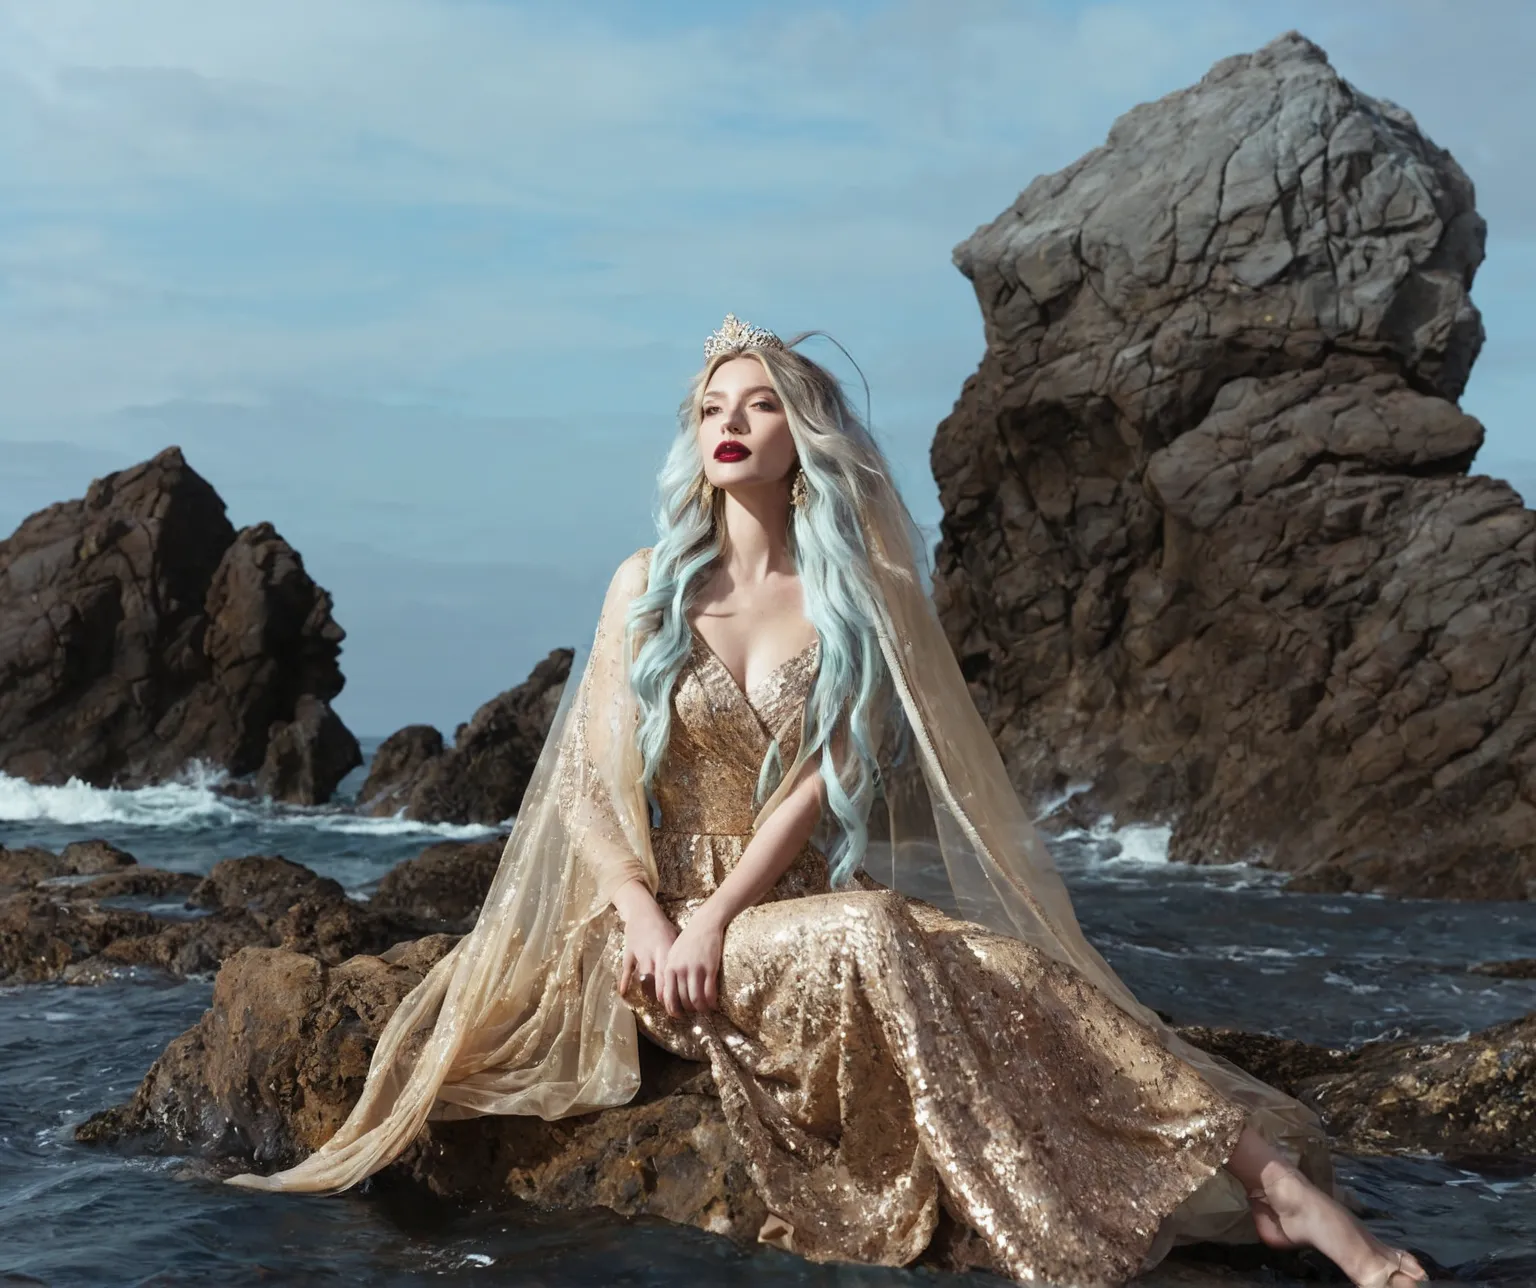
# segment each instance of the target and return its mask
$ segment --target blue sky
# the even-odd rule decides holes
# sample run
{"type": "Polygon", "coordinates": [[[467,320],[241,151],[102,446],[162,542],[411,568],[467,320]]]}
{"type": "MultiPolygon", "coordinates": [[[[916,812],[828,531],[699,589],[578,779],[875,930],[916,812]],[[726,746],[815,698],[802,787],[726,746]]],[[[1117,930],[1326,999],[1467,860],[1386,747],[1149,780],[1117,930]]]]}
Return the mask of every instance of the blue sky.
{"type": "MultiPolygon", "coordinates": [[[[336,707],[363,736],[422,720],[451,728],[558,644],[586,648],[602,587],[619,558],[650,540],[651,487],[704,336],[728,310],[784,333],[824,327],[856,356],[873,386],[874,418],[920,521],[938,520],[927,446],[983,348],[975,298],[949,260],[953,246],[1006,208],[1028,182],[1098,145],[1120,112],[1197,80],[1213,62],[1298,27],[1362,90],[1399,101],[1472,175],[1491,236],[1474,294],[1490,336],[1463,404],[1489,428],[1477,470],[1506,477],[1536,498],[1536,6],[1522,2],[1243,3],[1193,0],[1115,4],[979,0],[743,6],[697,3],[490,3],[485,0],[0,0],[0,532],[47,502],[82,494],[90,479],[176,443],[220,491],[237,526],[270,519],[335,597],[348,683],[336,707]]],[[[822,356],[858,385],[836,349],[822,356]]]]}

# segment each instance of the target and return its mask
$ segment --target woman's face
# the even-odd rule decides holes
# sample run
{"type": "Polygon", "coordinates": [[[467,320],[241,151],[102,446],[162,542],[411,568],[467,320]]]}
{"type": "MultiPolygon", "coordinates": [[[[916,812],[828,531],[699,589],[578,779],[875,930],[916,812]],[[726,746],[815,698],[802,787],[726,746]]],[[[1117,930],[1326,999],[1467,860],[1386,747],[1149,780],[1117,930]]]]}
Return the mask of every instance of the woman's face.
{"type": "Polygon", "coordinates": [[[774,485],[787,486],[786,478],[797,456],[786,413],[760,362],[747,354],[722,361],[711,376],[703,398],[698,433],[705,477],[712,485],[729,491],[774,485]]]}

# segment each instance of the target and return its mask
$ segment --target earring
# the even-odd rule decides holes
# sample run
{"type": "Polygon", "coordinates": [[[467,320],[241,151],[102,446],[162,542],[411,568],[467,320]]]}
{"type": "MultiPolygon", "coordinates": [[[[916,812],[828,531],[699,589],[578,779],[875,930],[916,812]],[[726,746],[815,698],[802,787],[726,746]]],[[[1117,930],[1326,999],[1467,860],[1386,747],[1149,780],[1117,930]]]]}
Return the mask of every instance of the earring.
{"type": "Polygon", "coordinates": [[[804,468],[797,468],[796,475],[791,488],[791,499],[792,505],[803,510],[809,501],[809,493],[804,468]]]}

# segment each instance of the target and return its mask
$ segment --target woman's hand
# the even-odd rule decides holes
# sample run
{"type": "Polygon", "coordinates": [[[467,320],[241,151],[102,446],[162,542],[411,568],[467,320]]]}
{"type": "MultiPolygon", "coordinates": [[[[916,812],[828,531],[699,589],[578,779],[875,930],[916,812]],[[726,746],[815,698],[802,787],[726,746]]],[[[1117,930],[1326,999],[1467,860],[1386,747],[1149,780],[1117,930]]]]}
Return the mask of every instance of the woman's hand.
{"type": "Polygon", "coordinates": [[[625,995],[632,978],[651,982],[659,998],[663,972],[672,944],[678,936],[678,930],[653,899],[647,899],[649,906],[641,903],[625,921],[623,964],[619,985],[620,996],[625,995]]]}
{"type": "Polygon", "coordinates": [[[696,910],[671,945],[658,985],[658,997],[671,1017],[679,1017],[685,1011],[700,1012],[714,1009],[718,1000],[717,983],[723,949],[724,927],[705,906],[696,910]]]}

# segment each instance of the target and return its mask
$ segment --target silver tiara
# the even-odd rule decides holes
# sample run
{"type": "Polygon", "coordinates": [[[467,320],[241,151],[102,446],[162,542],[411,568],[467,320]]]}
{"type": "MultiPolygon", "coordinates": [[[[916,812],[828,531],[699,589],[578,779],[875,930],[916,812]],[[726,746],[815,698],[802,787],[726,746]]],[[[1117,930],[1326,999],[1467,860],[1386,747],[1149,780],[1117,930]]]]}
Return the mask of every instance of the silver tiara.
{"type": "Polygon", "coordinates": [[[736,318],[734,314],[728,313],[720,328],[710,334],[704,343],[704,354],[706,362],[719,354],[739,352],[748,348],[785,348],[777,335],[767,329],[748,324],[736,318]]]}

